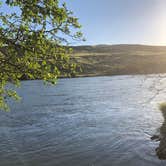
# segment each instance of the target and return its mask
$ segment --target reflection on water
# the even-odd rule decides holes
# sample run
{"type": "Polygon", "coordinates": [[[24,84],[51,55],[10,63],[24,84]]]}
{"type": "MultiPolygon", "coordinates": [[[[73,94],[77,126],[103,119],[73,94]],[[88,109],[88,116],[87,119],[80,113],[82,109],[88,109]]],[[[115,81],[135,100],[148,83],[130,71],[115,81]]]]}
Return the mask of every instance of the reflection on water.
{"type": "Polygon", "coordinates": [[[163,121],[161,114],[158,110],[157,104],[166,100],[166,92],[162,91],[158,94],[158,88],[164,88],[166,81],[164,78],[160,79],[157,75],[152,75],[148,76],[126,76],[104,77],[66,79],[60,80],[57,86],[44,86],[41,81],[28,81],[22,82],[22,88],[17,91],[23,98],[21,103],[10,102],[13,111],[7,113],[0,111],[0,166],[93,166],[161,166],[166,164],[166,160],[159,160],[156,154],[155,148],[159,145],[159,142],[151,141],[151,137],[161,125],[163,121]]]}
{"type": "Polygon", "coordinates": [[[162,103],[164,104],[161,104],[160,109],[162,113],[164,121],[161,127],[160,128],[160,133],[159,135],[155,135],[151,138],[159,141],[160,141],[159,145],[156,149],[156,153],[159,158],[160,159],[164,159],[165,161],[166,157],[166,103],[162,103]]]}

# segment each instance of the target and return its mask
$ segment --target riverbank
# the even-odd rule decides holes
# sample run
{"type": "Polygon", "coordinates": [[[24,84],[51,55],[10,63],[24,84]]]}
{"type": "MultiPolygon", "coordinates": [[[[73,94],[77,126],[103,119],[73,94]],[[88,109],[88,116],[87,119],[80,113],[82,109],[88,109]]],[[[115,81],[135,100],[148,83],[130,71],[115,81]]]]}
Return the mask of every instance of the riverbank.
{"type": "MultiPolygon", "coordinates": [[[[80,66],[79,70],[78,70],[76,75],[70,77],[87,77],[106,76],[127,75],[131,75],[154,74],[159,74],[166,73],[166,46],[155,46],[135,45],[99,45],[95,46],[78,46],[72,47],[73,49],[73,54],[71,55],[73,62],[80,66]]],[[[24,76],[23,76],[21,80],[30,80],[24,76]]],[[[66,76],[61,76],[58,78],[66,78],[66,76]]]]}

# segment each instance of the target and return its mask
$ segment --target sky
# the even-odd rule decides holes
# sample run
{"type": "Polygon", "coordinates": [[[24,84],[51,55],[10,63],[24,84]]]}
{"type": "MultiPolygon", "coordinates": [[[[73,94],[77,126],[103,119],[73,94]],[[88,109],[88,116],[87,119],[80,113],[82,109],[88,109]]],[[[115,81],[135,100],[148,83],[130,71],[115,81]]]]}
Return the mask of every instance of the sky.
{"type": "Polygon", "coordinates": [[[82,45],[82,44],[86,45],[109,44],[135,44],[158,45],[166,45],[166,0],[70,0],[66,1],[68,8],[71,9],[78,18],[83,27],[82,30],[86,39],[86,42],[77,42],[73,44],[77,45],[82,45]]]}
{"type": "MultiPolygon", "coordinates": [[[[85,42],[71,41],[71,45],[87,45],[110,44],[135,44],[158,45],[166,45],[166,0],[59,0],[66,3],[68,8],[73,11],[75,16],[79,18],[79,22],[81,23],[82,27],[82,31],[86,40],[85,42]]],[[[0,9],[9,12],[9,10],[5,7],[0,9]]]]}

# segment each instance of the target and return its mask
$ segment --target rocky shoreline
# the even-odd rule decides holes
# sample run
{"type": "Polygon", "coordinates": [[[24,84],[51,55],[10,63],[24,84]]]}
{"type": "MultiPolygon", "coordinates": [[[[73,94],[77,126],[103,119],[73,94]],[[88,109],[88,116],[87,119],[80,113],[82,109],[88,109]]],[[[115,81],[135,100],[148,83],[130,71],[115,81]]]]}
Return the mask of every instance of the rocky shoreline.
{"type": "Polygon", "coordinates": [[[163,116],[164,120],[164,121],[162,125],[159,130],[160,131],[159,135],[154,135],[150,138],[153,140],[160,141],[159,145],[156,149],[156,153],[159,159],[164,160],[166,160],[166,103],[162,103],[160,106],[160,110],[163,116]]]}

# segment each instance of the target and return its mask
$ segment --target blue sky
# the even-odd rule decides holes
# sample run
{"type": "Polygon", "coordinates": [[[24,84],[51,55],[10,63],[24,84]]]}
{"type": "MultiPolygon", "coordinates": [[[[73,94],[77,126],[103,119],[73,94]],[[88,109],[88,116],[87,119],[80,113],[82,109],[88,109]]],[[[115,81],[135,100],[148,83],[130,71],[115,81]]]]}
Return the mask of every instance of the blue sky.
{"type": "Polygon", "coordinates": [[[75,16],[79,18],[81,25],[82,23],[83,28],[82,30],[85,36],[87,41],[83,43],[75,43],[78,44],[90,44],[94,45],[99,44],[137,44],[160,45],[166,45],[166,0],[70,0],[66,2],[69,8],[74,11],[75,16]]]}
{"type": "MultiPolygon", "coordinates": [[[[158,45],[166,45],[166,0],[60,0],[66,2],[69,9],[73,11],[75,16],[79,18],[79,22],[83,25],[82,31],[86,39],[86,42],[72,42],[71,45],[86,45],[109,44],[135,44],[158,45]]],[[[0,10],[8,11],[6,7],[5,7],[0,10]]]]}

